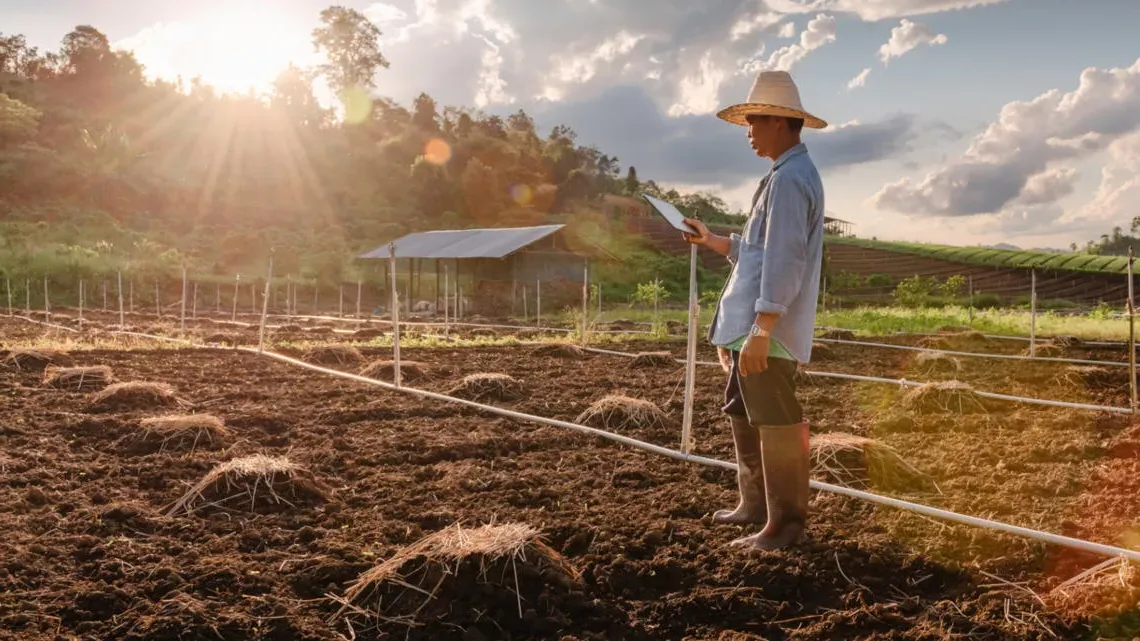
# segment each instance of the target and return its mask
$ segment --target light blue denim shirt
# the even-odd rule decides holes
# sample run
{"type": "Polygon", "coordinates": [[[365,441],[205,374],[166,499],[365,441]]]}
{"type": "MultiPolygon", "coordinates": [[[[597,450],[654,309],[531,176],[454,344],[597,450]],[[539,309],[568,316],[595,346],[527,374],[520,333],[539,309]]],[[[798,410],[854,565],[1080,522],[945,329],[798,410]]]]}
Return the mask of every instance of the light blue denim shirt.
{"type": "Polygon", "coordinates": [[[742,234],[731,234],[731,248],[728,259],[734,266],[720,297],[716,314],[709,332],[709,341],[716,345],[727,345],[748,333],[758,313],[773,313],[781,316],[772,332],[773,339],[781,343],[798,362],[806,364],[810,360],[821,269],[825,204],[822,180],[802,142],[782,154],[762,182],[742,234]]]}

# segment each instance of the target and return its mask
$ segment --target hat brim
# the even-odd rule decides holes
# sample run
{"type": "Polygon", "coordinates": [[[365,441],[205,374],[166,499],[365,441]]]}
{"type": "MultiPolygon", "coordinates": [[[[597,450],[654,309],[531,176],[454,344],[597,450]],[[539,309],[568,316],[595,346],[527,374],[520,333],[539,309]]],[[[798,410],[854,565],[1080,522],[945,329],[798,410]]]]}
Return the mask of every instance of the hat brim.
{"type": "Polygon", "coordinates": [[[718,112],[717,116],[721,119],[733,124],[744,126],[748,126],[747,117],[751,115],[765,115],[792,118],[800,118],[804,120],[804,126],[813,129],[823,129],[828,126],[825,121],[806,112],[779,106],[759,103],[743,103],[730,106],[718,112]]]}

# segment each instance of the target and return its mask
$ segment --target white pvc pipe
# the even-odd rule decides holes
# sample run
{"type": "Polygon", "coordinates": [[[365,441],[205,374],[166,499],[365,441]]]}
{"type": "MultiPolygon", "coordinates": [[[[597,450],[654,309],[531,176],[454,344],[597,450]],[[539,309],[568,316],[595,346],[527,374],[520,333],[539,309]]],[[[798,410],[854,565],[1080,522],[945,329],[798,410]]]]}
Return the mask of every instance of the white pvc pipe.
{"type": "MultiPolygon", "coordinates": [[[[679,460],[734,471],[737,467],[733,463],[673,450],[595,428],[565,421],[532,415],[414,388],[400,387],[381,381],[314,365],[273,352],[264,352],[265,356],[318,372],[427,398],[466,406],[513,419],[559,427],[607,439],[637,449],[679,460]]],[[[828,483],[813,480],[809,483],[813,489],[834,493],[957,523],[983,528],[1110,557],[1122,557],[1140,563],[1140,551],[1111,546],[962,514],[828,483]]],[[[238,348],[244,351],[256,352],[248,348],[238,348]]]]}
{"type": "Polygon", "coordinates": [[[690,453],[695,444],[692,435],[692,426],[695,398],[695,382],[697,343],[697,334],[699,326],[699,299],[697,277],[697,245],[692,244],[690,253],[689,298],[687,344],[686,348],[687,360],[685,367],[685,382],[681,442],[681,452],[690,453]]]}
{"type": "Polygon", "coordinates": [[[1069,359],[1057,357],[1031,357],[1019,355],[996,354],[947,350],[881,343],[866,341],[839,339],[815,338],[815,342],[855,345],[910,351],[934,353],[967,357],[998,359],[1003,360],[1017,360],[1049,362],[1127,367],[1128,363],[1109,361],[1078,359],[1069,359]]]}

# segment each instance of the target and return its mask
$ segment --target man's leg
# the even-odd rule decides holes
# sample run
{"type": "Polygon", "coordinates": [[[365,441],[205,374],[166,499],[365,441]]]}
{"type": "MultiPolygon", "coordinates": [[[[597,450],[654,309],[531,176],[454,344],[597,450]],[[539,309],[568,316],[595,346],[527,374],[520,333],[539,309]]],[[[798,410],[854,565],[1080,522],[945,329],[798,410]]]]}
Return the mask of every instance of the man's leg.
{"type": "Polygon", "coordinates": [[[751,426],[759,432],[763,465],[768,518],[765,527],[757,534],[737,540],[733,543],[771,550],[782,548],[798,541],[806,525],[809,491],[809,429],[802,419],[802,409],[795,395],[795,374],[798,364],[788,359],[769,358],[768,369],[761,373],[737,377],[741,395],[751,426]]]}
{"type": "Polygon", "coordinates": [[[717,523],[743,524],[748,523],[764,523],[767,518],[760,434],[749,422],[737,377],[738,353],[730,352],[722,361],[727,360],[729,375],[725,393],[725,404],[723,410],[730,420],[738,469],[737,475],[739,495],[739,502],[735,510],[719,510],[713,514],[713,521],[717,523]]]}

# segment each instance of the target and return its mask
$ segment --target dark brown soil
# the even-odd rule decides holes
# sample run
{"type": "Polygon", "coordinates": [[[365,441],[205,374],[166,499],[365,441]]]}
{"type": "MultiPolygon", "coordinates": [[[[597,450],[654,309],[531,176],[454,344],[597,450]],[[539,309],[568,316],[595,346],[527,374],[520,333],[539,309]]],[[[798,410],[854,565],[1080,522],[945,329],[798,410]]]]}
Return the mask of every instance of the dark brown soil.
{"type": "MultiPolygon", "coordinates": [[[[1132,638],[1136,614],[1097,619],[1051,610],[982,574],[981,570],[1042,591],[1102,559],[963,527],[951,526],[831,494],[816,494],[806,541],[788,551],[749,554],[727,545],[746,530],[710,524],[710,512],[736,503],[733,474],[650,455],[554,427],[536,425],[315,373],[238,350],[71,351],[77,365],[110,365],[122,379],[168,382],[196,410],[216,414],[234,432],[232,446],[177,452],[138,448],[134,443],[143,410],[86,414],[87,396],[42,387],[38,373],[0,370],[0,621],[0,639],[126,639],[327,640],[352,638],[334,600],[357,577],[404,546],[453,523],[524,522],[537,528],[582,576],[574,585],[549,586],[522,570],[519,612],[501,598],[504,573],[461,574],[437,593],[448,602],[430,611],[464,625],[415,627],[391,620],[374,630],[354,630],[357,639],[714,639],[825,640],[1060,639],[1132,638]],[[220,461],[256,454],[288,455],[332,491],[325,501],[259,515],[221,511],[168,518],[163,511],[220,461]]],[[[810,378],[801,394],[815,431],[845,431],[880,438],[937,481],[941,493],[905,497],[942,507],[1120,545],[1139,515],[1135,463],[1117,454],[1128,450],[1127,421],[1094,413],[1011,406],[976,416],[896,416],[897,388],[810,378]]],[[[631,369],[627,358],[592,354],[581,361],[533,357],[527,348],[406,349],[402,355],[433,371],[422,387],[443,393],[469,374],[500,371],[524,382],[527,394],[503,407],[570,421],[598,397],[622,393],[653,401],[667,413],[667,423],[625,433],[670,448],[680,441],[683,369],[631,369]]],[[[1058,388],[1059,363],[1047,371],[1001,363],[964,363],[976,388],[1121,402],[1120,391],[1058,388]]],[[[694,432],[700,453],[729,461],[732,441],[719,412],[724,374],[707,366],[698,370],[694,432]]],[[[828,371],[907,376],[911,354],[835,344],[828,371]]],[[[45,330],[0,319],[5,340],[38,340],[45,330]]],[[[390,357],[390,351],[363,347],[367,360],[390,357]]],[[[660,343],[623,346],[629,352],[660,350],[660,343]]],[[[702,346],[701,359],[715,361],[715,354],[702,346]]]]}

